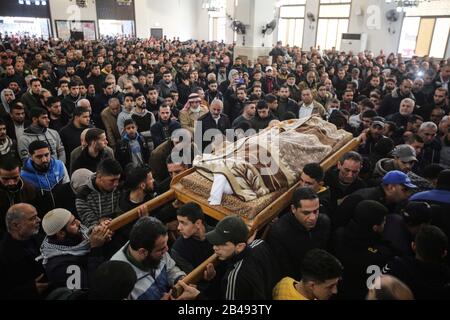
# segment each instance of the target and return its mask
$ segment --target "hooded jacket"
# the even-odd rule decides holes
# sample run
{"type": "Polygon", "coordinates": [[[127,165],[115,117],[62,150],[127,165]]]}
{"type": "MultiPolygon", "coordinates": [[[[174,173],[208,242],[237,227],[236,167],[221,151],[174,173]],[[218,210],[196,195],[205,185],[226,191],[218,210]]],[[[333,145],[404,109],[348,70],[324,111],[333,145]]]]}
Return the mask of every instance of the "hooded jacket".
{"type": "Polygon", "coordinates": [[[370,275],[366,272],[368,267],[374,265],[381,268],[398,253],[390,243],[384,240],[381,235],[368,231],[359,225],[352,219],[347,227],[341,228],[336,231],[335,246],[335,255],[341,262],[345,266],[343,275],[343,279],[347,279],[342,284],[342,288],[338,289],[339,297],[346,299],[363,299],[367,293],[366,281],[370,275]]]}
{"type": "Polygon", "coordinates": [[[28,158],[25,163],[23,168],[21,172],[21,177],[26,181],[30,183],[37,188],[41,190],[41,192],[47,191],[51,191],[59,184],[70,182],[70,179],[66,168],[64,164],[59,160],[51,159],[49,167],[46,172],[41,172],[35,169],[32,162],[31,158],[28,158]]]}
{"type": "Polygon", "coordinates": [[[22,136],[18,142],[18,151],[22,161],[29,156],[28,152],[28,148],[31,143],[36,140],[41,140],[47,142],[50,147],[50,151],[53,158],[62,161],[64,164],[66,161],[66,156],[64,147],[58,132],[52,129],[47,128],[43,128],[39,126],[30,125],[24,132],[22,136]]]}
{"type": "Polygon", "coordinates": [[[120,249],[110,260],[123,261],[129,263],[137,275],[137,281],[131,293],[131,298],[134,300],[160,300],[166,292],[168,292],[173,285],[183,276],[185,276],[185,272],[181,271],[167,252],[163,256],[158,266],[154,269],[147,271],[142,270],[130,261],[127,253],[129,244],[128,243],[120,249]]]}
{"type": "MultiPolygon", "coordinates": [[[[374,171],[372,177],[372,185],[375,186],[380,184],[382,179],[387,172],[395,170],[399,170],[395,164],[395,159],[383,158],[376,163],[374,171]]],[[[413,172],[410,171],[406,173],[411,180],[412,183],[418,186],[418,190],[428,190],[433,188],[433,185],[427,180],[419,176],[413,172]]]]}
{"type": "Polygon", "coordinates": [[[95,184],[96,175],[94,173],[85,186],[84,185],[77,196],[76,203],[77,212],[81,219],[81,221],[86,227],[90,228],[98,224],[101,218],[110,218],[114,217],[115,213],[119,211],[118,207],[121,191],[117,189],[111,192],[101,192],[95,184]]]}

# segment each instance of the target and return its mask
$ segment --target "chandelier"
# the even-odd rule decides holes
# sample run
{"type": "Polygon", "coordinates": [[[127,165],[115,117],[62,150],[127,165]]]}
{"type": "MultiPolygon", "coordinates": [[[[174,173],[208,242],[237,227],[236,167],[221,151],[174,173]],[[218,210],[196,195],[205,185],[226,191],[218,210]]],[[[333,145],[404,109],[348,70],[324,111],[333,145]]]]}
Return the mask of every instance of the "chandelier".
{"type": "Polygon", "coordinates": [[[18,4],[21,5],[31,5],[33,4],[37,6],[41,5],[44,6],[48,5],[46,0],[18,0],[18,4]]]}
{"type": "Polygon", "coordinates": [[[220,11],[226,8],[226,1],[224,0],[203,0],[202,3],[202,9],[204,9],[208,11],[220,11]]]}

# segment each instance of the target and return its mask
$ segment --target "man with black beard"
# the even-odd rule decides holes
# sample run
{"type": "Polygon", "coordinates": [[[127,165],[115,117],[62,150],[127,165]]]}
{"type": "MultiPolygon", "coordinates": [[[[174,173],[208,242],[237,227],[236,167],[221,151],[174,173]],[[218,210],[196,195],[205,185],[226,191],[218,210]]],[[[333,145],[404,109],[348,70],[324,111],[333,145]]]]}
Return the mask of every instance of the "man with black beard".
{"type": "Polygon", "coordinates": [[[172,286],[186,274],[176,266],[175,261],[169,256],[167,243],[168,239],[167,230],[163,224],[155,218],[151,217],[142,217],[136,222],[131,231],[130,236],[130,241],[121,248],[110,260],[114,260],[128,262],[136,273],[138,279],[131,293],[131,299],[136,300],[168,300],[170,296],[169,292],[172,286]]]}
{"type": "Polygon", "coordinates": [[[95,271],[99,265],[103,262],[102,252],[101,248],[105,242],[111,240],[112,234],[108,227],[109,221],[96,225],[88,235],[88,229],[71,213],[67,209],[58,208],[48,212],[44,217],[42,221],[42,227],[47,236],[44,240],[40,249],[42,262],[48,279],[55,288],[67,286],[71,282],[68,278],[73,277],[74,273],[69,272],[71,266],[78,267],[79,281],[74,281],[72,289],[80,289],[88,288],[95,271]]]}
{"type": "Polygon", "coordinates": [[[153,141],[154,147],[155,149],[161,144],[170,138],[173,132],[177,129],[181,128],[180,123],[176,121],[171,119],[171,111],[169,106],[165,103],[159,107],[158,120],[155,124],[151,126],[150,130],[153,141]]]}
{"type": "Polygon", "coordinates": [[[43,204],[45,204],[46,212],[54,208],[55,208],[55,189],[59,186],[70,181],[68,173],[64,163],[51,157],[50,148],[46,142],[41,140],[37,140],[30,143],[28,150],[30,157],[25,162],[21,173],[21,177],[35,187],[39,189],[42,197],[46,200],[43,204]]]}
{"type": "Polygon", "coordinates": [[[38,213],[40,212],[40,208],[36,204],[38,197],[38,192],[34,186],[20,178],[20,168],[21,164],[17,158],[9,156],[1,159],[0,162],[0,240],[6,233],[6,228],[5,219],[7,210],[16,203],[28,203],[34,205],[37,209],[38,213]]]}
{"type": "Polygon", "coordinates": [[[172,75],[170,71],[168,70],[163,73],[163,79],[159,82],[160,94],[163,98],[170,96],[170,92],[173,90],[177,90],[177,86],[176,86],[175,82],[172,81],[172,75]]]}

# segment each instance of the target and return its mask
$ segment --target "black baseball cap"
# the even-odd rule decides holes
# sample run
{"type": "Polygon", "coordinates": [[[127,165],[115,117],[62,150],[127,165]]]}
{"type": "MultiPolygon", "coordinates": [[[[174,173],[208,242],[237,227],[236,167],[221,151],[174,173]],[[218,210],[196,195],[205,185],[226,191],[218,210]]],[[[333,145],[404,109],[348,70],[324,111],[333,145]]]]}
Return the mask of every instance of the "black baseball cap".
{"type": "Polygon", "coordinates": [[[229,216],[218,222],[214,230],[207,233],[206,237],[209,242],[214,245],[222,245],[229,241],[235,244],[246,242],[249,232],[248,228],[242,219],[237,216],[229,216]]]}

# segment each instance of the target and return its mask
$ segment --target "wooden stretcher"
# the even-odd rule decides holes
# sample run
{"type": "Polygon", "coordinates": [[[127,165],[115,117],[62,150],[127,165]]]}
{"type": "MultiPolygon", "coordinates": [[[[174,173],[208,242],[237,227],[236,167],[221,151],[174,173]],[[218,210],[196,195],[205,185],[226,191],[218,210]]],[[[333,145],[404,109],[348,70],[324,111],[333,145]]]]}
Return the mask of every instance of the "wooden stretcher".
{"type": "MultiPolygon", "coordinates": [[[[233,215],[232,211],[221,206],[210,206],[205,198],[184,187],[179,181],[184,177],[196,171],[194,167],[175,177],[171,183],[171,189],[163,194],[149,201],[145,204],[149,212],[176,199],[182,204],[189,202],[194,202],[199,204],[205,214],[217,220],[220,220],[229,215],[233,215]]],[[[251,220],[243,218],[250,230],[249,235],[252,235],[271,221],[290,204],[293,193],[299,186],[300,182],[297,182],[251,220]]],[[[321,162],[321,167],[326,170],[334,166],[341,157],[347,152],[355,149],[360,143],[360,137],[351,140],[334,153],[330,155],[321,162]]],[[[186,284],[194,284],[202,279],[204,271],[209,263],[215,263],[218,257],[214,254],[206,260],[183,279],[186,284]]],[[[112,220],[109,228],[114,231],[135,220],[138,216],[137,207],[112,220]]],[[[181,293],[181,287],[176,286],[177,294],[181,293]]]]}

